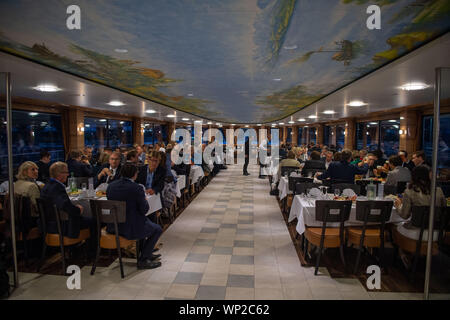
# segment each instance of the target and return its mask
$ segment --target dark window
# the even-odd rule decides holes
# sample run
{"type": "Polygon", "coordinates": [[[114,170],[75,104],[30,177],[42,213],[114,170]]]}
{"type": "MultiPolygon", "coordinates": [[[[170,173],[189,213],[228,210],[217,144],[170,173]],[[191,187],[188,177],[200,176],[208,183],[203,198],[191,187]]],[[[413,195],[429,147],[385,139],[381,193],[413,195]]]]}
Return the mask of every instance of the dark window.
{"type": "MultiPolygon", "coordinates": [[[[440,128],[438,158],[438,168],[449,168],[450,166],[450,114],[440,114],[440,128]]],[[[426,154],[428,162],[432,163],[431,162],[432,158],[433,134],[433,116],[423,116],[422,144],[422,148],[426,154]]]]}
{"type": "Polygon", "coordinates": [[[292,128],[290,127],[287,128],[287,133],[286,142],[292,142],[292,128]]]}
{"type": "Polygon", "coordinates": [[[316,143],[316,128],[314,127],[310,128],[309,129],[309,143],[316,143]]]}
{"type": "Polygon", "coordinates": [[[85,131],[85,146],[93,147],[94,149],[108,147],[114,148],[121,147],[129,147],[133,145],[132,121],[126,121],[107,119],[85,117],[84,121],[85,131]]]}
{"type": "MultiPolygon", "coordinates": [[[[13,119],[12,124],[12,137],[13,165],[16,169],[20,164],[26,161],[38,161],[40,157],[40,150],[45,149],[51,152],[51,161],[64,161],[65,156],[61,120],[61,115],[37,112],[13,110],[12,115],[13,119]]],[[[6,119],[6,110],[2,109],[0,112],[1,121],[0,126],[0,158],[0,171],[3,178],[7,176],[8,165],[7,146],[6,119]]]]}
{"type": "Polygon", "coordinates": [[[330,126],[325,126],[324,129],[324,139],[323,141],[324,145],[329,146],[332,140],[331,136],[332,130],[330,126]]]}
{"type": "Polygon", "coordinates": [[[302,145],[304,140],[303,139],[303,128],[301,127],[298,128],[297,144],[299,146],[301,146],[302,145]]]}
{"type": "Polygon", "coordinates": [[[389,157],[390,155],[397,154],[399,150],[399,135],[400,119],[394,120],[388,120],[380,122],[380,149],[384,152],[385,156],[389,157]]]}
{"type": "Polygon", "coordinates": [[[345,144],[345,125],[343,124],[336,126],[336,149],[337,151],[341,151],[344,148],[345,144]]]}

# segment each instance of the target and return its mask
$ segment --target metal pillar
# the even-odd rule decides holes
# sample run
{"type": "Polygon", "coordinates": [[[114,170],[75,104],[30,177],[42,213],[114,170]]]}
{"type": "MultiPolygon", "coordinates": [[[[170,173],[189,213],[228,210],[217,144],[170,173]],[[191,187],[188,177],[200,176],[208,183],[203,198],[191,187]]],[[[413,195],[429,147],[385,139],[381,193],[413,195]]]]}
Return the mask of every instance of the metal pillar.
{"type": "Polygon", "coordinates": [[[11,227],[12,249],[13,253],[14,273],[14,286],[16,289],[19,285],[17,259],[16,237],[15,228],[15,220],[14,197],[13,170],[13,162],[12,139],[12,115],[11,92],[11,74],[9,73],[5,73],[6,95],[6,103],[7,137],[8,163],[9,190],[9,201],[10,207],[11,227]]]}
{"type": "Polygon", "coordinates": [[[431,269],[433,234],[434,219],[436,202],[436,185],[437,175],[438,155],[440,124],[440,101],[441,79],[441,68],[436,68],[435,71],[434,106],[433,131],[433,142],[432,165],[431,195],[431,200],[428,230],[426,266],[424,289],[424,299],[429,300],[429,286],[431,269]]]}

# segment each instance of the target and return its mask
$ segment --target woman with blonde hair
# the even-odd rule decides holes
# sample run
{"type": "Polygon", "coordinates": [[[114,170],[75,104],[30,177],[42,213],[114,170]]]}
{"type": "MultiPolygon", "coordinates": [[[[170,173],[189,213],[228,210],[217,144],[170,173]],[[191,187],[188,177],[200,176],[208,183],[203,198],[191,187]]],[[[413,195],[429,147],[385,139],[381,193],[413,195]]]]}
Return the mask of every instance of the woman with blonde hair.
{"type": "Polygon", "coordinates": [[[38,168],[35,163],[30,161],[26,161],[20,165],[17,176],[16,176],[18,180],[14,183],[14,189],[15,193],[24,196],[29,197],[32,205],[31,215],[37,217],[38,215],[36,208],[36,199],[40,197],[40,189],[36,182],[38,175],[38,168]]]}

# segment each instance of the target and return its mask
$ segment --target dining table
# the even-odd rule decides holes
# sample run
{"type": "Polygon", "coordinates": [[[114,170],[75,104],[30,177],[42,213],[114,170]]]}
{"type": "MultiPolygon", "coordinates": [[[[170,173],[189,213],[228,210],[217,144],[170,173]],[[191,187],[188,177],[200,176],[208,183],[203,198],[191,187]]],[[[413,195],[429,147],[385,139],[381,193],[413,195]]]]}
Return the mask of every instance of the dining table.
{"type": "MultiPolygon", "coordinates": [[[[296,195],[293,200],[288,220],[289,223],[297,218],[296,230],[300,235],[304,233],[307,226],[310,227],[321,227],[323,223],[321,221],[317,221],[315,215],[315,202],[317,199],[300,195],[296,195]]],[[[348,221],[344,222],[344,226],[361,226],[363,222],[356,220],[356,203],[353,203],[348,221]]],[[[386,223],[400,223],[406,221],[398,213],[395,207],[393,207],[390,218],[386,223]]],[[[327,223],[327,227],[339,227],[339,223],[327,223]]],[[[333,199],[334,194],[326,194],[327,199],[333,199]]],[[[367,200],[367,197],[360,197],[356,200],[361,201],[367,200]]],[[[384,198],[383,200],[393,200],[389,198],[384,198]]]]}
{"type": "MultiPolygon", "coordinates": [[[[89,200],[107,200],[107,196],[102,196],[86,197],[81,194],[78,195],[69,195],[69,198],[74,205],[80,204],[83,208],[83,216],[88,217],[92,217],[92,214],[89,200]]],[[[161,201],[160,194],[154,194],[152,195],[146,194],[146,199],[149,205],[149,209],[146,214],[147,216],[157,211],[162,209],[162,205],[161,201]]]]}
{"type": "Polygon", "coordinates": [[[191,184],[195,184],[197,182],[203,177],[204,177],[204,172],[201,166],[197,165],[193,165],[192,167],[191,165],[190,174],[191,184]]]}

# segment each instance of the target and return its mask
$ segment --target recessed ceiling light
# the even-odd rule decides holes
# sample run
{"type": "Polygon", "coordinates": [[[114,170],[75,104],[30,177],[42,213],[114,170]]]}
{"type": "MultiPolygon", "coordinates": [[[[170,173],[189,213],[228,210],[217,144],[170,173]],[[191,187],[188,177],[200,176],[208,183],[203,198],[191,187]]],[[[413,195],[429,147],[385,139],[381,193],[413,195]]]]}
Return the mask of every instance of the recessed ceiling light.
{"type": "Polygon", "coordinates": [[[279,125],[284,125],[284,122],[280,122],[279,125]]]}
{"type": "Polygon", "coordinates": [[[370,122],[371,125],[378,125],[378,122],[370,122]]]}
{"type": "Polygon", "coordinates": [[[304,126],[304,128],[308,128],[308,126],[304,126]]]}
{"type": "Polygon", "coordinates": [[[167,114],[167,117],[172,118],[177,117],[173,114],[169,114],[168,116],[167,114]]]}
{"type": "Polygon", "coordinates": [[[231,126],[235,126],[235,124],[231,124],[231,126]]]}
{"type": "Polygon", "coordinates": [[[289,121],[289,125],[290,124],[296,123],[293,121],[289,121]]]}
{"type": "Polygon", "coordinates": [[[210,121],[206,123],[209,125],[212,125],[212,122],[210,121]]]}
{"type": "Polygon", "coordinates": [[[262,126],[262,124],[258,124],[258,126],[262,126]]]}
{"type": "Polygon", "coordinates": [[[196,120],[193,122],[198,123],[202,123],[202,120],[196,120]]]}
{"type": "Polygon", "coordinates": [[[404,117],[400,117],[400,120],[404,120],[405,118],[404,117]]]}
{"type": "Polygon", "coordinates": [[[100,119],[99,121],[102,122],[106,122],[108,120],[104,119],[100,119]]]}
{"type": "Polygon", "coordinates": [[[189,118],[182,118],[182,121],[189,121],[189,118]]]}
{"type": "Polygon", "coordinates": [[[152,114],[150,113],[156,113],[156,111],[152,109],[149,109],[144,112],[152,114]]]}
{"type": "Polygon", "coordinates": [[[250,125],[245,125],[246,128],[250,127],[248,126],[250,125]]]}
{"type": "Polygon", "coordinates": [[[318,118],[317,117],[316,115],[311,115],[307,118],[314,119],[318,118]]]}
{"type": "Polygon", "coordinates": [[[326,110],[322,113],[327,114],[335,114],[336,112],[332,110],[326,110]]]}
{"type": "Polygon", "coordinates": [[[352,101],[346,105],[353,107],[360,107],[368,104],[363,102],[364,101],[355,100],[353,101],[352,101]]]}
{"type": "Polygon", "coordinates": [[[112,100],[114,101],[110,101],[110,102],[106,104],[113,106],[123,106],[124,104],[123,102],[115,100],[112,100]]]}
{"type": "Polygon", "coordinates": [[[301,118],[297,120],[300,122],[303,122],[307,120],[303,118],[301,118]]]}
{"type": "Polygon", "coordinates": [[[32,116],[36,116],[40,113],[34,112],[30,112],[29,115],[32,116]]]}
{"type": "Polygon", "coordinates": [[[418,82],[412,82],[410,83],[405,84],[401,86],[400,85],[400,89],[408,91],[421,90],[425,89],[429,87],[427,84],[418,82]]]}
{"type": "Polygon", "coordinates": [[[54,85],[48,84],[42,84],[44,85],[39,85],[32,88],[38,91],[45,92],[55,92],[63,90],[54,85]]]}
{"type": "Polygon", "coordinates": [[[116,49],[113,51],[120,53],[126,53],[129,51],[126,49],[116,49]]]}
{"type": "Polygon", "coordinates": [[[280,81],[283,79],[279,78],[274,78],[273,81],[280,81]]]}
{"type": "Polygon", "coordinates": [[[394,123],[398,122],[396,121],[398,120],[389,120],[389,122],[394,123]]]}

